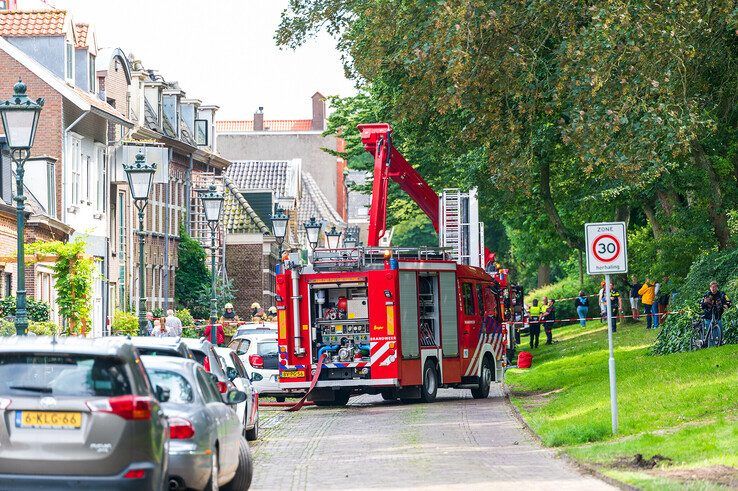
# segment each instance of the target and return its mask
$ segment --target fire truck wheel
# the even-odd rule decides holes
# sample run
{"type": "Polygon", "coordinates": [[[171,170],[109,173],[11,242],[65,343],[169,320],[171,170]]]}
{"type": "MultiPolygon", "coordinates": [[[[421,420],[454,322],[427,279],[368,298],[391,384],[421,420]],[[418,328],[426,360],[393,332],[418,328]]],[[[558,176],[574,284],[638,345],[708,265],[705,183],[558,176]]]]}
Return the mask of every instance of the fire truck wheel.
{"type": "Polygon", "coordinates": [[[393,401],[397,400],[397,395],[395,390],[393,389],[389,389],[385,390],[382,390],[381,393],[383,400],[388,401],[393,401]]]}
{"type": "Polygon", "coordinates": [[[492,363],[489,356],[485,356],[483,359],[479,383],[479,387],[471,390],[472,395],[474,399],[484,399],[488,397],[490,389],[493,373],[492,363]]]}
{"type": "Polygon", "coordinates": [[[421,388],[421,400],[426,403],[429,403],[435,400],[438,388],[438,373],[435,364],[429,360],[424,364],[423,375],[423,384],[421,388]]]}

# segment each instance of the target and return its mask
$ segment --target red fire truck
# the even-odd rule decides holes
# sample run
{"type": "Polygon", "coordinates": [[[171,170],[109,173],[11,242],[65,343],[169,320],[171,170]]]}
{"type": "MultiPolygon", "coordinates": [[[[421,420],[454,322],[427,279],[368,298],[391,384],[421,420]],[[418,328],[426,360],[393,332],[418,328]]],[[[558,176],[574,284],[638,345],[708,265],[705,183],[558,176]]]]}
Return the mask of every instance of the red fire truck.
{"type": "MultiPolygon", "coordinates": [[[[277,294],[280,386],[287,390],[310,391],[309,398],[319,405],[344,405],[352,394],[367,393],[380,394],[386,399],[420,399],[427,402],[434,400],[439,387],[470,388],[474,398],[487,398],[491,383],[502,381],[508,339],[504,321],[509,306],[505,300],[506,277],[488,274],[483,267],[462,263],[449,257],[448,250],[427,248],[407,249],[378,247],[379,238],[384,233],[388,179],[394,179],[424,210],[439,230],[439,197],[391,144],[391,127],[387,124],[360,125],[364,146],[375,157],[375,177],[367,247],[348,249],[315,249],[310,266],[301,266],[295,253],[277,277],[277,294]]],[[[477,263],[488,255],[478,243],[477,263]]]]}

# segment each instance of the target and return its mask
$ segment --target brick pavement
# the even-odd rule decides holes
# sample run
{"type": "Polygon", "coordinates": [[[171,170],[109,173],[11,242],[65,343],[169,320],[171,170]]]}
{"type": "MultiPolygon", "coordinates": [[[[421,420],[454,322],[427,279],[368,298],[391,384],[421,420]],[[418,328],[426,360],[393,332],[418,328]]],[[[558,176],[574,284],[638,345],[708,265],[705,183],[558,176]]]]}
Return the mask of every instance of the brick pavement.
{"type": "Polygon", "coordinates": [[[468,390],[440,389],[437,402],[430,404],[404,404],[382,401],[381,396],[355,396],[346,408],[325,408],[309,407],[295,413],[262,410],[262,435],[252,447],[254,459],[254,476],[252,489],[362,489],[366,488],[487,489],[495,488],[533,490],[592,490],[613,488],[591,476],[583,475],[551,451],[540,447],[522,427],[498,386],[486,400],[472,400],[468,390]]]}

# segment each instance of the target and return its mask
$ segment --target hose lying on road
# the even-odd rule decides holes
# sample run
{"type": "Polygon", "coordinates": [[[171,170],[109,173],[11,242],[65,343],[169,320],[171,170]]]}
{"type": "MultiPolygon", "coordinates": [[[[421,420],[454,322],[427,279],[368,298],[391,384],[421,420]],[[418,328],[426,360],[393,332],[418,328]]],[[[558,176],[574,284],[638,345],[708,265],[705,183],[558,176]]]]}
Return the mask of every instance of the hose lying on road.
{"type": "Polygon", "coordinates": [[[319,358],[317,364],[317,368],[315,374],[313,375],[311,383],[307,391],[303,396],[296,404],[292,404],[292,402],[285,402],[281,403],[277,402],[273,403],[260,403],[261,406],[274,407],[287,407],[286,411],[290,412],[299,411],[303,406],[315,404],[312,402],[306,400],[310,393],[314,388],[318,381],[323,363],[326,357],[326,354],[322,354],[319,358]]]}

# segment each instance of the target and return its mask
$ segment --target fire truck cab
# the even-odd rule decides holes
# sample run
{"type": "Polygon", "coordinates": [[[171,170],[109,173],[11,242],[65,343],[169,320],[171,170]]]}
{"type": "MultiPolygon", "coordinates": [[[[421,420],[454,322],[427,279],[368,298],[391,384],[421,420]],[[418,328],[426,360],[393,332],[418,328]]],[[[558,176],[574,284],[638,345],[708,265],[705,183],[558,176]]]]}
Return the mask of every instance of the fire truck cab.
{"type": "Polygon", "coordinates": [[[499,283],[481,268],[457,263],[439,249],[407,249],[358,248],[333,250],[315,249],[312,264],[300,268],[297,261],[285,261],[286,269],[277,276],[277,294],[280,386],[287,390],[304,392],[312,387],[309,397],[319,405],[344,405],[352,394],[381,394],[386,399],[420,399],[427,402],[434,400],[439,387],[469,388],[475,398],[487,398],[492,382],[502,382],[507,340],[503,318],[505,306],[499,283]]]}

